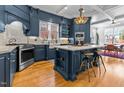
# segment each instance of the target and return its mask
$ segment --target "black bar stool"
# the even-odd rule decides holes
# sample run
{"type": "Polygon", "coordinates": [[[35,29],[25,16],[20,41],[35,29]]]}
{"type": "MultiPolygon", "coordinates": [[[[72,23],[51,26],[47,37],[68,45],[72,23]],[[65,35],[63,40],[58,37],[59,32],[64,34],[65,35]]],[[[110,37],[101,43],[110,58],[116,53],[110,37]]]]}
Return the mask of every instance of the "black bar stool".
{"type": "Polygon", "coordinates": [[[83,71],[81,70],[85,68],[85,70],[88,70],[88,75],[89,81],[90,83],[90,74],[89,69],[91,68],[93,72],[95,77],[96,77],[95,70],[94,72],[93,65],[93,57],[94,53],[89,53],[91,52],[87,53],[82,53],[82,57],[83,55],[84,57],[81,62],[80,67],[80,72],[83,71]]]}
{"type": "Polygon", "coordinates": [[[101,74],[101,68],[99,59],[100,59],[106,73],[106,68],[101,55],[97,53],[99,52],[95,51],[93,55],[93,62],[94,62],[98,65],[99,69],[100,76],[101,74]]]}

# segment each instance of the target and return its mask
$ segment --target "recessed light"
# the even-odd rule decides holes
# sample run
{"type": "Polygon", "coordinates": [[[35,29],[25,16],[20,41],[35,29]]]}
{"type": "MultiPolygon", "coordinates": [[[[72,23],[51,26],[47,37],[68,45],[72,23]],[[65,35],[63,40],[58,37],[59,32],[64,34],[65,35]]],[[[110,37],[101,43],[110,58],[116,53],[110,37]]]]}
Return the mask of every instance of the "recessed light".
{"type": "Polygon", "coordinates": [[[64,9],[67,10],[68,8],[68,6],[65,6],[64,9]]]}
{"type": "Polygon", "coordinates": [[[84,13],[85,12],[84,8],[82,12],[84,13]]]}

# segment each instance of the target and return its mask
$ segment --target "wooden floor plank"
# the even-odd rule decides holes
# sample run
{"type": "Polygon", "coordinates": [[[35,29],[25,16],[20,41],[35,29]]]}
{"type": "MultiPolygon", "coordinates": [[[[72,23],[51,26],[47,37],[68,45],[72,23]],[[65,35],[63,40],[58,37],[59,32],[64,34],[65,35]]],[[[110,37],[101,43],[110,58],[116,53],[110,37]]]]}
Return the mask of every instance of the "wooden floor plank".
{"type": "Polygon", "coordinates": [[[97,67],[94,67],[95,71],[97,75],[97,77],[94,77],[91,71],[91,82],[88,82],[88,76],[87,71],[81,73],[77,76],[77,80],[72,82],[73,81],[67,81],[63,79],[63,78],[58,72],[54,71],[53,66],[54,66],[53,62],[49,61],[43,61],[37,62],[30,66],[24,70],[20,72],[17,72],[14,78],[13,83],[13,87],[98,87],[96,86],[101,87],[124,87],[124,61],[123,59],[119,59],[110,57],[103,57],[103,59],[105,63],[107,70],[107,71],[104,75],[104,70],[102,66],[102,72],[101,76],[99,76],[99,72],[97,67]]]}

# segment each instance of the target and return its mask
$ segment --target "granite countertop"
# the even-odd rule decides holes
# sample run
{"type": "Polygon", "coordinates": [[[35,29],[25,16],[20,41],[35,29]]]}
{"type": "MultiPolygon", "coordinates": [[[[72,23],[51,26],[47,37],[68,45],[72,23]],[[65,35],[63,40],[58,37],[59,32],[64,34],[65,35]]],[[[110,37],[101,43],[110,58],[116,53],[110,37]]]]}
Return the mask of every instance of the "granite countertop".
{"type": "Polygon", "coordinates": [[[0,54],[7,53],[8,53],[15,49],[17,46],[6,46],[2,45],[1,47],[0,45],[0,54]]]}
{"type": "Polygon", "coordinates": [[[55,46],[55,48],[66,50],[71,51],[75,51],[84,50],[96,48],[102,48],[106,46],[104,45],[86,45],[82,46],[68,45],[65,45],[61,46],[55,46]]]}

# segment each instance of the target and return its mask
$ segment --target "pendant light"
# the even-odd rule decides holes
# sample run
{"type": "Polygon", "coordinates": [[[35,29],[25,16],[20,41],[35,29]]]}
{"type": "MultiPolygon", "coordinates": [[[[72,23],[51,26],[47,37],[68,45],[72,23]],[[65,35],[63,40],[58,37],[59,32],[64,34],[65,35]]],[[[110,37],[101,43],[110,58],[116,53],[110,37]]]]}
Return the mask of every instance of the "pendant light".
{"type": "Polygon", "coordinates": [[[88,17],[84,16],[83,17],[83,13],[84,9],[80,6],[79,13],[80,11],[80,16],[75,18],[74,20],[76,24],[84,24],[88,21],[88,17]]]}

